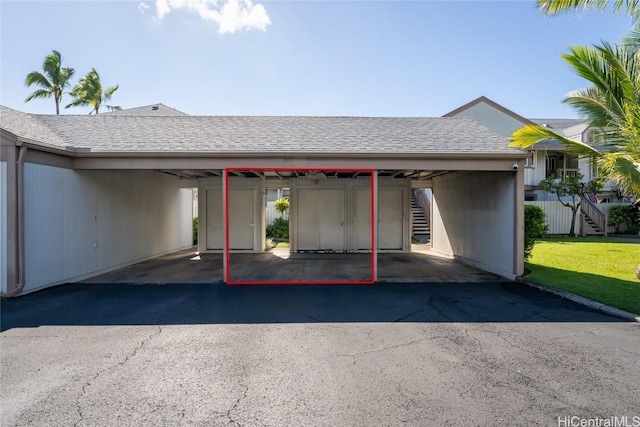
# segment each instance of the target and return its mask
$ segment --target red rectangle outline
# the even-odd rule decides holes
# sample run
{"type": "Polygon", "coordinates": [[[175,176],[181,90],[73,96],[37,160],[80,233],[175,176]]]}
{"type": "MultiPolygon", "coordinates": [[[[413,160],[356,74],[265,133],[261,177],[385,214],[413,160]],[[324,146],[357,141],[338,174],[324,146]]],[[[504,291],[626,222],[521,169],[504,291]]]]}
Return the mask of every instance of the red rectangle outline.
{"type": "Polygon", "coordinates": [[[232,167],[224,169],[223,184],[225,187],[225,216],[224,227],[225,245],[223,249],[226,262],[225,281],[226,285],[371,285],[375,283],[374,278],[375,272],[374,265],[377,249],[374,251],[375,232],[374,227],[375,210],[374,205],[374,177],[375,170],[371,168],[328,168],[316,167],[294,168],[280,168],[232,167]],[[229,190],[229,172],[232,171],[309,171],[346,172],[370,172],[371,211],[371,280],[365,281],[256,281],[234,281],[230,280],[230,261],[229,238],[229,226],[228,222],[229,214],[228,198],[229,190]]]}

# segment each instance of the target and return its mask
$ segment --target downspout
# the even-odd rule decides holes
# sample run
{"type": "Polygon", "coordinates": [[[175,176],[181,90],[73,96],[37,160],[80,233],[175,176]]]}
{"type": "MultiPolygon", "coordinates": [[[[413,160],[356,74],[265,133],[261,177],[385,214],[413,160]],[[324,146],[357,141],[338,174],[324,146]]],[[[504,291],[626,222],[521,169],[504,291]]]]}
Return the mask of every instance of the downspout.
{"type": "Polygon", "coordinates": [[[28,147],[21,145],[16,163],[17,167],[16,187],[17,189],[17,252],[18,270],[16,287],[10,292],[3,294],[3,297],[15,297],[21,293],[25,285],[24,252],[24,233],[23,220],[24,200],[23,195],[24,181],[24,158],[28,147]]]}

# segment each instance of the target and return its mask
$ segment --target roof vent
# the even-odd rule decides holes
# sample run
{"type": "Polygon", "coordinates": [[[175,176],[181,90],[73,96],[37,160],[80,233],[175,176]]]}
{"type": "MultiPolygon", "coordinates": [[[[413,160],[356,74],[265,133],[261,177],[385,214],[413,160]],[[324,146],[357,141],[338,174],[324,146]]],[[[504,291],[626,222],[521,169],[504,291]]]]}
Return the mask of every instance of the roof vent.
{"type": "Polygon", "coordinates": [[[155,111],[157,111],[159,108],[159,106],[155,105],[153,107],[152,105],[152,110],[155,111]]]}

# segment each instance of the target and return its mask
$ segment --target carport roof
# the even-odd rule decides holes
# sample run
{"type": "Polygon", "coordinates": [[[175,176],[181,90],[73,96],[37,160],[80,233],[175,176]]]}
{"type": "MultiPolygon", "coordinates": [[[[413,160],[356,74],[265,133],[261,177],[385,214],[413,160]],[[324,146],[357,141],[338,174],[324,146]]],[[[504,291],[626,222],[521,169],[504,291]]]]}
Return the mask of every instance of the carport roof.
{"type": "Polygon", "coordinates": [[[0,128],[30,142],[41,143],[61,147],[83,147],[95,152],[236,152],[257,153],[261,152],[360,153],[402,153],[517,154],[523,151],[508,147],[508,141],[470,118],[331,117],[253,116],[170,116],[157,117],[103,114],[92,116],[62,115],[36,115],[21,112],[0,106],[0,128]]]}

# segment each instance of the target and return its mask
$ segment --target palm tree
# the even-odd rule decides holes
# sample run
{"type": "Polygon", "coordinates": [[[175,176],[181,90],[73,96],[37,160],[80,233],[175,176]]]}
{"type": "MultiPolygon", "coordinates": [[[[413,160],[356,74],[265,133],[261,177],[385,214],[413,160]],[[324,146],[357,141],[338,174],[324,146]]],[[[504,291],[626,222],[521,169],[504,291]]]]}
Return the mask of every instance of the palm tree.
{"type": "Polygon", "coordinates": [[[563,59],[573,68],[576,73],[591,83],[588,87],[570,94],[563,102],[574,108],[592,124],[598,131],[595,136],[595,142],[599,149],[582,142],[572,140],[556,134],[547,128],[535,125],[529,125],[515,131],[511,136],[511,147],[528,148],[538,142],[551,139],[563,142],[569,151],[594,160],[604,178],[615,181],[622,193],[629,195],[640,195],[640,57],[638,49],[627,45],[617,46],[604,42],[600,44],[592,47],[578,46],[571,47],[568,53],[562,55],[563,59]]]}
{"type": "Polygon", "coordinates": [[[640,18],[640,0],[556,0],[537,0],[537,7],[544,13],[548,15],[555,15],[561,13],[574,11],[595,9],[604,10],[611,4],[614,12],[618,13],[625,9],[626,13],[630,16],[637,22],[640,18]]]}
{"type": "Polygon", "coordinates": [[[45,57],[43,64],[43,73],[36,71],[29,73],[24,81],[27,87],[34,85],[41,87],[24,100],[27,102],[37,98],[49,98],[53,95],[56,106],[56,114],[59,114],[59,105],[65,88],[70,85],[70,80],[76,71],[72,68],[66,67],[62,68],[62,58],[60,53],[53,49],[51,54],[45,57]]]}
{"type": "MultiPolygon", "coordinates": [[[[93,108],[89,114],[95,113],[98,114],[100,109],[104,103],[110,101],[115,91],[118,89],[119,85],[112,86],[103,91],[99,74],[93,67],[79,82],[71,91],[70,94],[75,100],[64,108],[69,108],[73,106],[91,106],[93,108]]],[[[120,110],[120,106],[103,105],[110,110],[120,110]]]]}

